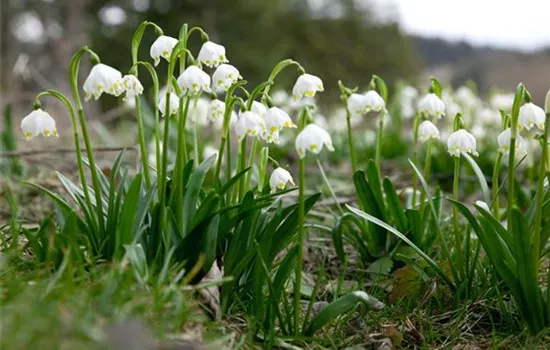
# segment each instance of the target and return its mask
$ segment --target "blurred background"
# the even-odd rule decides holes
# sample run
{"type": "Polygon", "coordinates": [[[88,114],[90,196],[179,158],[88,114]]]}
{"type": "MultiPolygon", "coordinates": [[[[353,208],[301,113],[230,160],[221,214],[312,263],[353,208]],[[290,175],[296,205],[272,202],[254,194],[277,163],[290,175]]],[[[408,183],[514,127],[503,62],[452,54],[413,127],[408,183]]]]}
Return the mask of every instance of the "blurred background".
{"type": "MultiPolygon", "coordinates": [[[[15,115],[25,115],[36,92],[52,87],[68,93],[67,66],[71,56],[79,47],[87,44],[98,53],[104,62],[125,72],[129,69],[131,37],[138,24],[146,19],[158,23],[167,35],[176,36],[182,23],[202,26],[210,35],[212,40],[226,46],[229,59],[252,85],[265,80],[274,64],[289,57],[299,61],[308,71],[321,77],[327,90],[322,99],[327,103],[338,101],[337,80],[342,79],[346,85],[365,87],[374,72],[382,77],[392,86],[401,79],[419,87],[431,75],[436,75],[443,82],[455,87],[470,81],[475,83],[480,94],[489,94],[494,88],[511,92],[519,81],[525,82],[537,102],[541,103],[550,81],[547,73],[550,69],[550,23],[546,18],[550,5],[536,0],[523,0],[519,6],[516,2],[494,0],[454,2],[431,0],[90,0],[2,0],[0,12],[1,40],[0,72],[1,104],[13,103],[15,115]]],[[[148,59],[149,44],[154,40],[154,32],[148,30],[141,47],[140,58],[148,59]]],[[[113,99],[101,99],[102,106],[86,105],[99,111],[106,111],[117,102],[113,99]]],[[[295,77],[290,73],[280,81],[289,87],[295,77]]],[[[201,40],[197,37],[191,41],[191,50],[197,51],[201,40]]],[[[86,73],[89,68],[83,67],[80,72],[86,73]]]]}

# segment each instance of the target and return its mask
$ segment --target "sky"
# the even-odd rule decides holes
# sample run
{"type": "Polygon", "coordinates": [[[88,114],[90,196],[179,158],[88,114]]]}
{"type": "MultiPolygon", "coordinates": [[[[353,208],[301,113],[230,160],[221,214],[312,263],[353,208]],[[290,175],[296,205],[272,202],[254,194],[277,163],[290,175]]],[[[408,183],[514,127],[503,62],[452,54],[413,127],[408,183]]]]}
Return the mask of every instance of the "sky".
{"type": "Polygon", "coordinates": [[[550,46],[550,0],[523,0],[519,1],[511,0],[371,0],[384,12],[396,12],[400,22],[406,32],[433,37],[441,37],[453,40],[464,40],[473,44],[487,45],[531,51],[544,47],[550,46]]]}

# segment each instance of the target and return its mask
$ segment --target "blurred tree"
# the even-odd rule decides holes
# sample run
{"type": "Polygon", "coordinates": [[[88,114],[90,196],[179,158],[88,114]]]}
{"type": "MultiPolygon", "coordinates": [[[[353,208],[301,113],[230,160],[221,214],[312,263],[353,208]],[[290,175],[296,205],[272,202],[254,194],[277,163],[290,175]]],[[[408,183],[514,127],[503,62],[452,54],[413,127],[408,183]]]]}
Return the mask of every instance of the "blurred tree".
{"type": "MultiPolygon", "coordinates": [[[[375,73],[383,77],[390,84],[400,78],[412,79],[420,72],[420,65],[409,41],[396,23],[386,20],[379,20],[370,10],[368,0],[96,0],[2,0],[0,41],[3,74],[2,91],[11,91],[9,100],[21,102],[21,92],[29,92],[29,100],[38,89],[53,87],[68,93],[67,68],[70,57],[80,46],[89,45],[99,54],[103,61],[126,72],[131,62],[130,49],[132,35],[139,24],[146,19],[159,24],[167,35],[177,36],[181,25],[186,22],[191,26],[200,25],[208,32],[212,40],[226,46],[228,57],[252,86],[267,78],[272,67],[281,59],[292,58],[301,62],[307,71],[322,77],[327,91],[321,101],[334,102],[339,96],[336,81],[341,78],[349,86],[362,84],[365,89],[371,75],[375,73]],[[27,77],[21,85],[21,75],[5,74],[23,55],[27,77]]],[[[156,35],[149,29],[144,37],[139,56],[142,60],[149,60],[149,48],[156,35]]],[[[279,78],[277,85],[289,88],[297,75],[289,72],[279,78]]],[[[190,50],[198,53],[201,43],[198,36],[191,39],[190,50]]],[[[102,103],[115,103],[115,99],[104,99],[102,103]]],[[[162,63],[159,72],[163,80],[164,67],[162,63]]],[[[89,70],[84,66],[80,71],[84,74],[89,70]]],[[[141,74],[142,79],[147,79],[147,74],[141,74]]]]}
{"type": "MultiPolygon", "coordinates": [[[[325,100],[334,101],[339,95],[336,80],[341,79],[348,85],[367,84],[372,74],[379,74],[391,84],[400,78],[413,79],[420,71],[420,63],[409,42],[396,23],[379,21],[363,6],[359,9],[352,0],[265,0],[261,1],[245,0],[168,0],[152,1],[149,5],[147,0],[128,0],[115,2],[107,0],[90,1],[90,14],[99,13],[115,3],[126,12],[126,20],[122,25],[113,26],[102,22],[99,16],[93,16],[97,30],[92,31],[92,46],[106,62],[124,70],[130,63],[131,34],[142,20],[147,19],[160,25],[167,35],[177,36],[181,25],[186,21],[190,26],[201,25],[209,34],[211,39],[226,46],[229,60],[251,84],[256,84],[266,79],[275,63],[285,58],[292,58],[302,63],[307,71],[320,76],[324,80],[327,91],[325,100]]],[[[140,58],[147,59],[149,47],[155,35],[151,30],[144,38],[140,53],[140,58]]],[[[190,49],[197,53],[201,42],[198,36],[191,40],[190,49]]],[[[295,74],[289,74],[279,80],[288,87],[295,78],[295,74]]]]}

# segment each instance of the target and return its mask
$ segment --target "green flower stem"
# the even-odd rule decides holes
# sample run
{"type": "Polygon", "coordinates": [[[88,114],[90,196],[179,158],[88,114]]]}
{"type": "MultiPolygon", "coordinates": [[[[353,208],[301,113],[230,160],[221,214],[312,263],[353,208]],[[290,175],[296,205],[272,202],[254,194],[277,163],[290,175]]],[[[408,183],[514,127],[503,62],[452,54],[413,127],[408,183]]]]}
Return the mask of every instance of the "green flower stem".
{"type": "Polygon", "coordinates": [[[229,131],[231,115],[236,99],[228,97],[226,99],[222,127],[222,137],[221,137],[215,174],[215,179],[219,179],[219,175],[220,175],[224,149],[227,143],[227,159],[229,170],[226,175],[227,179],[229,179],[231,175],[231,164],[230,159],[231,155],[231,148],[229,131]]]}
{"type": "MultiPolygon", "coordinates": [[[[134,66],[136,67],[140,65],[146,68],[150,75],[153,83],[153,96],[155,106],[158,102],[159,96],[159,83],[158,76],[154,68],[150,63],[141,61],[137,61],[134,66]]],[[[157,168],[161,165],[160,136],[160,119],[159,112],[158,108],[154,108],[154,114],[155,122],[154,127],[155,143],[156,151],[155,149],[156,161],[156,166],[157,168]]],[[[157,178],[159,174],[157,170],[157,178]]]]}
{"type": "Polygon", "coordinates": [[[299,70],[303,70],[302,66],[296,61],[295,61],[291,59],[287,59],[280,61],[273,69],[267,81],[272,83],[264,88],[264,94],[262,97],[262,102],[266,103],[265,102],[269,93],[271,87],[274,81],[278,74],[279,74],[286,68],[290,66],[295,65],[299,70]]]}
{"type": "MultiPolygon", "coordinates": [[[[417,113],[413,125],[413,144],[414,142],[413,149],[412,162],[417,165],[418,151],[419,146],[418,143],[418,131],[421,117],[421,113],[417,113]]],[[[412,207],[416,207],[416,202],[418,181],[418,177],[415,171],[413,174],[413,184],[412,207]]]]}
{"type": "Polygon", "coordinates": [[[491,208],[494,216],[496,220],[500,221],[500,204],[498,192],[499,192],[499,180],[500,172],[502,164],[503,154],[499,151],[497,158],[494,169],[493,173],[492,182],[492,202],[487,204],[491,206],[491,208]]]}
{"type": "Polygon", "coordinates": [[[132,61],[134,65],[138,62],[138,55],[139,49],[143,35],[145,30],[148,26],[152,26],[154,28],[157,35],[163,35],[163,31],[159,26],[152,22],[144,21],[139,26],[134,34],[132,41],[132,49],[131,47],[132,55],[132,61]]]}
{"type": "Polygon", "coordinates": [[[84,113],[81,99],[79,94],[78,81],[78,77],[80,62],[84,54],[88,53],[94,61],[99,62],[99,57],[85,45],[75,53],[70,61],[69,78],[72,90],[74,101],[77,107],[77,112],[82,133],[85,143],[88,159],[90,164],[90,168],[96,203],[99,227],[102,232],[104,228],[104,216],[101,189],[91,142],[84,113]]]}
{"type": "Polygon", "coordinates": [[[245,188],[249,190],[250,186],[253,170],[252,172],[253,168],[259,149],[259,144],[257,135],[255,138],[254,136],[252,147],[250,153],[248,162],[248,166],[251,168],[247,175],[246,174],[246,179],[245,188]]]}
{"type": "Polygon", "coordinates": [[[349,109],[347,98],[347,97],[344,96],[343,98],[346,111],[347,132],[348,134],[348,144],[350,152],[351,162],[353,175],[357,172],[357,159],[355,151],[355,149],[353,141],[353,134],[351,124],[351,113],[349,109]]]}
{"type": "MultiPolygon", "coordinates": [[[[148,158],[142,118],[141,101],[138,95],[135,99],[136,111],[136,116],[138,127],[138,135],[140,146],[140,151],[143,170],[147,188],[151,186],[151,180],[150,169],[148,165],[148,158]]],[[[132,67],[130,70],[130,74],[134,74],[138,78],[138,71],[137,67],[138,63],[138,54],[144,32],[148,26],[152,26],[158,35],[162,35],[163,33],[162,29],[152,22],[144,21],[140,25],[134,34],[132,41],[132,46],[131,50],[132,54],[132,67]]],[[[152,67],[150,68],[145,65],[145,66],[150,72],[156,91],[156,95],[158,95],[158,78],[156,78],[156,73],[152,67]]],[[[157,152],[157,163],[160,159],[159,155],[157,152]]],[[[158,141],[157,143],[157,150],[158,148],[158,141]]],[[[155,96],[156,99],[159,96],[155,96]]]]}
{"type": "MultiPolygon", "coordinates": [[[[183,96],[179,102],[179,109],[182,113],[178,113],[180,118],[178,121],[177,153],[174,171],[174,186],[176,193],[176,208],[183,208],[183,196],[184,188],[182,188],[183,184],[183,170],[187,162],[185,148],[185,118],[188,114],[191,97],[187,97],[183,103],[183,96]]],[[[176,210],[176,222],[182,224],[182,220],[183,210],[176,210]]]]}
{"type": "Polygon", "coordinates": [[[178,56],[183,49],[181,47],[177,47],[172,50],[168,64],[165,101],[165,123],[164,127],[162,160],[159,185],[159,190],[160,194],[159,199],[159,217],[163,225],[166,225],[165,215],[167,182],[168,174],[167,167],[168,169],[168,156],[170,140],[170,97],[173,86],[172,86],[174,66],[175,66],[178,56]]]}
{"type": "Polygon", "coordinates": [[[140,147],[140,152],[143,171],[145,179],[146,186],[148,189],[151,185],[151,180],[150,169],[148,165],[148,154],[146,146],[144,131],[142,118],[141,101],[140,97],[136,95],[135,99],[135,103],[136,117],[138,129],[138,136],[140,147]]]}
{"type": "MultiPolygon", "coordinates": [[[[299,334],[299,322],[301,307],[300,308],[301,294],[302,271],[303,267],[303,247],[305,235],[305,157],[299,158],[299,172],[298,185],[299,189],[298,206],[298,234],[297,241],[298,253],[297,262],[295,270],[294,299],[294,327],[295,334],[299,334]]],[[[305,127],[309,118],[309,111],[307,107],[302,109],[298,122],[298,135],[305,127]]]]}
{"type": "Polygon", "coordinates": [[[80,179],[85,198],[89,208],[93,208],[91,201],[83,164],[81,147],[80,142],[78,131],[78,126],[76,117],[74,109],[72,105],[68,99],[60,92],[53,90],[47,90],[40,93],[36,96],[36,100],[39,100],[43,96],[51,96],[62,102],[68,111],[72,126],[73,132],[76,151],[77,165],[80,179]]]}
{"type": "Polygon", "coordinates": [[[333,189],[327,177],[323,167],[318,157],[317,160],[317,164],[321,175],[323,180],[327,186],[332,197],[338,209],[343,216],[344,212],[333,189]]]}
{"type": "Polygon", "coordinates": [[[299,334],[299,325],[301,306],[300,307],[301,295],[301,286],[303,263],[303,248],[305,233],[304,225],[305,223],[305,192],[304,194],[305,186],[305,158],[301,158],[299,161],[299,186],[298,209],[298,238],[297,236],[298,253],[297,262],[295,270],[294,299],[294,327],[295,334],[299,334]]]}
{"type": "MultiPolygon", "coordinates": [[[[197,165],[201,163],[198,136],[197,129],[196,114],[193,119],[193,127],[192,132],[193,130],[193,141],[195,164],[197,165]]],[[[194,111],[196,111],[199,95],[197,95],[194,99],[193,104],[194,102],[194,111]]]]}
{"type": "MultiPolygon", "coordinates": [[[[426,154],[424,173],[423,175],[426,182],[427,183],[429,184],[429,179],[431,171],[432,149],[432,140],[430,137],[427,141],[426,154]]],[[[421,191],[421,197],[420,204],[424,203],[426,193],[424,192],[426,191],[421,191]]]]}
{"type": "MultiPolygon", "coordinates": [[[[231,177],[232,171],[232,158],[231,139],[231,135],[229,132],[227,135],[227,147],[226,166],[226,176],[228,181],[231,177]]],[[[219,157],[223,156],[223,153],[220,153],[219,157]]]]}
{"type": "Polygon", "coordinates": [[[379,172],[381,172],[381,155],[383,139],[383,130],[385,115],[385,111],[381,111],[380,113],[379,122],[377,133],[376,153],[375,154],[375,163],[377,167],[379,172]]]}
{"type": "Polygon", "coordinates": [[[542,153],[536,196],[536,205],[534,225],[533,236],[531,242],[533,249],[533,254],[537,254],[537,259],[533,259],[535,263],[535,271],[538,271],[539,257],[538,255],[540,251],[540,237],[542,225],[542,212],[544,192],[544,182],[546,178],[546,170],[548,158],[548,142],[550,117],[550,113],[546,113],[546,117],[543,136],[541,142],[542,153]]]}
{"type": "MultiPolygon", "coordinates": [[[[462,236],[460,231],[459,222],[458,211],[456,206],[453,206],[453,224],[455,240],[456,251],[457,263],[460,270],[462,270],[462,236]]],[[[453,189],[453,199],[458,202],[459,199],[459,188],[460,166],[460,155],[454,159],[454,166],[453,189]]]]}
{"type": "Polygon", "coordinates": [[[525,95],[525,87],[520,83],[517,87],[512,108],[510,123],[511,132],[509,149],[508,170],[507,205],[508,230],[512,235],[514,232],[513,228],[512,211],[514,204],[515,169],[515,150],[518,128],[519,111],[521,103],[523,103],[525,95]]]}
{"type": "Polygon", "coordinates": [[[159,187],[160,194],[159,198],[160,206],[160,216],[161,220],[164,220],[164,214],[166,199],[167,179],[168,175],[167,171],[168,157],[169,148],[170,126],[170,111],[169,107],[170,99],[170,93],[167,93],[166,98],[164,127],[162,156],[160,176],[159,187]]]}
{"type": "MultiPolygon", "coordinates": [[[[246,166],[247,141],[247,137],[245,134],[245,136],[241,142],[241,144],[239,152],[238,167],[237,172],[238,173],[243,170],[246,166]]],[[[239,185],[238,198],[239,201],[242,201],[243,198],[245,193],[246,188],[245,185],[245,180],[242,176],[239,181],[239,185]]]]}

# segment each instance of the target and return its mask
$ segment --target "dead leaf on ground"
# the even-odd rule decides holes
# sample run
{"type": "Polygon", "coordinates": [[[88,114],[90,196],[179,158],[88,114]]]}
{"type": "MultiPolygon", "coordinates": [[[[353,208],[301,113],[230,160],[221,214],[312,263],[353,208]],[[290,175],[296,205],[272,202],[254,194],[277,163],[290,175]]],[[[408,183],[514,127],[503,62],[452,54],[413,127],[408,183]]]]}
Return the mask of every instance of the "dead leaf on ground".
{"type": "MultiPolygon", "coordinates": [[[[217,285],[211,286],[199,289],[198,292],[200,296],[203,300],[205,304],[211,312],[215,320],[220,320],[221,315],[220,293],[217,285]]],[[[217,263],[214,263],[211,268],[209,272],[205,275],[201,281],[202,283],[221,280],[223,276],[223,271],[219,268],[217,263]]]]}

